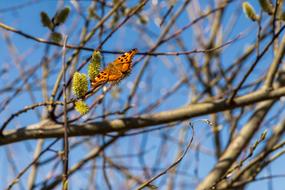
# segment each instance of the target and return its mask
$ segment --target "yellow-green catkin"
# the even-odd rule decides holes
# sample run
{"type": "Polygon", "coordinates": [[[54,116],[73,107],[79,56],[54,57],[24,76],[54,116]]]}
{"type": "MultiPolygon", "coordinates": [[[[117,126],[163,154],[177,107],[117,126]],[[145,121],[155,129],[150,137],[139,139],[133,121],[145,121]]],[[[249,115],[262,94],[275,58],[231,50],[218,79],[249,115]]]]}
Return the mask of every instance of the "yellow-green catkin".
{"type": "Polygon", "coordinates": [[[274,11],[274,7],[273,6],[269,0],[259,0],[259,3],[263,11],[264,11],[270,15],[272,15],[274,11]]]}
{"type": "Polygon", "coordinates": [[[83,97],[88,91],[88,80],[86,75],[78,72],[75,72],[73,76],[73,78],[72,89],[75,96],[79,98],[83,97]]]}
{"type": "Polygon", "coordinates": [[[245,13],[245,15],[253,21],[258,21],[259,17],[256,13],[254,9],[251,5],[250,3],[246,2],[245,1],[242,5],[244,13],[245,13]]]}
{"type": "Polygon", "coordinates": [[[84,101],[80,100],[78,101],[76,101],[75,104],[75,110],[81,114],[82,115],[83,115],[89,112],[89,107],[88,106],[84,101]]]}
{"type": "Polygon", "coordinates": [[[91,81],[93,81],[98,74],[100,70],[101,60],[102,59],[101,54],[100,52],[95,50],[92,55],[92,57],[90,61],[90,64],[88,66],[88,75],[91,81]]]}

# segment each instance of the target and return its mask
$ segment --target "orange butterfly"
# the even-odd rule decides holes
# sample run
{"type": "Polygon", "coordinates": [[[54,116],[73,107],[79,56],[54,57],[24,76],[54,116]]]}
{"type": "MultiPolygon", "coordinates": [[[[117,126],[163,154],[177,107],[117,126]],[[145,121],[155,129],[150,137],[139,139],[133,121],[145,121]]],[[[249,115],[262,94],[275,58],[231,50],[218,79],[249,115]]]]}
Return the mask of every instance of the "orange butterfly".
{"type": "Polygon", "coordinates": [[[107,82],[118,82],[123,79],[123,78],[129,74],[132,68],[132,59],[134,56],[138,51],[137,49],[133,49],[130,51],[125,53],[117,58],[99,73],[91,83],[92,87],[95,88],[107,82]]]}

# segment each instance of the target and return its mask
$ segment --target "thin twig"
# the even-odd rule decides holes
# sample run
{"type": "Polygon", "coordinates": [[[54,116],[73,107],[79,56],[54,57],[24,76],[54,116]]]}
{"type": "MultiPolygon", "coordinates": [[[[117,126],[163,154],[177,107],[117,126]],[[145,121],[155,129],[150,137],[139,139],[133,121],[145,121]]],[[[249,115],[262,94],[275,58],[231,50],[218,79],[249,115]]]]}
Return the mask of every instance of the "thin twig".
{"type": "Polygon", "coordinates": [[[66,87],[66,63],[65,59],[66,55],[66,48],[67,36],[64,37],[64,42],[62,58],[62,63],[64,68],[63,81],[63,90],[64,108],[64,147],[63,164],[64,164],[62,180],[63,181],[62,185],[62,189],[65,190],[69,189],[68,188],[68,164],[69,158],[68,160],[69,151],[68,132],[68,125],[67,110],[67,106],[66,87]]]}
{"type": "Polygon", "coordinates": [[[248,77],[260,60],[265,54],[269,48],[273,43],[275,38],[279,38],[278,37],[282,32],[285,28],[285,26],[283,26],[274,37],[267,45],[261,53],[257,56],[255,61],[246,73],[242,80],[241,81],[238,86],[233,92],[233,93],[229,99],[229,103],[230,102],[232,103],[239,90],[242,86],[248,77]]]}
{"type": "Polygon", "coordinates": [[[189,125],[192,130],[192,135],[190,140],[185,150],[181,153],[181,157],[180,155],[177,160],[163,171],[158,174],[142,184],[142,185],[137,188],[137,190],[140,190],[148,186],[152,186],[151,183],[158,178],[165,174],[174,167],[180,163],[187,153],[191,146],[192,142],[194,138],[194,132],[195,132],[192,124],[190,123],[189,125]]]}
{"type": "Polygon", "coordinates": [[[161,28],[164,23],[166,19],[171,12],[173,10],[174,6],[172,3],[169,8],[162,18],[160,24],[160,26],[161,28]]]}
{"type": "Polygon", "coordinates": [[[102,47],[115,32],[122,26],[135,14],[139,11],[140,11],[143,6],[144,8],[144,6],[147,2],[149,0],[145,0],[143,1],[132,10],[121,23],[114,28],[108,35],[100,44],[97,49],[101,49],[102,47]]]}
{"type": "Polygon", "coordinates": [[[43,150],[41,152],[37,157],[35,157],[33,161],[26,167],[20,172],[19,173],[14,180],[13,179],[11,183],[8,187],[7,189],[6,187],[6,190],[10,190],[16,183],[18,183],[19,180],[31,166],[35,164],[43,154],[49,150],[59,139],[59,138],[55,140],[48,146],[43,150]]]}
{"type": "Polygon", "coordinates": [[[6,121],[5,119],[5,121],[1,127],[0,132],[0,136],[4,134],[3,133],[4,130],[11,121],[16,117],[21,114],[26,112],[30,110],[32,110],[38,107],[52,105],[63,105],[64,103],[60,101],[55,101],[57,102],[44,102],[35,104],[28,106],[25,107],[25,108],[18,111],[12,114],[11,115],[6,121]]]}

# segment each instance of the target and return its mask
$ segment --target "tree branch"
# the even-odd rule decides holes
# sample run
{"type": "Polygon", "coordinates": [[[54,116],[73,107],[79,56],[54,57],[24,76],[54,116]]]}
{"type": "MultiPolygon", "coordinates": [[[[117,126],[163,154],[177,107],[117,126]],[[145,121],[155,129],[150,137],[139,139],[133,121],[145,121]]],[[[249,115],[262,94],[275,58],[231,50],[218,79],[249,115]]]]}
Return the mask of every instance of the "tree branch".
{"type": "MultiPolygon", "coordinates": [[[[197,104],[189,105],[186,107],[154,114],[147,114],[139,116],[120,119],[83,124],[84,125],[70,125],[70,132],[69,136],[84,136],[100,134],[104,134],[112,132],[123,131],[155,126],[171,122],[185,120],[190,118],[233,109],[249,105],[267,100],[278,99],[283,96],[285,96],[285,86],[276,90],[268,91],[262,89],[257,91],[234,99],[235,104],[229,103],[226,99],[214,102],[206,102],[197,104]]],[[[27,127],[14,130],[4,131],[3,135],[0,139],[0,145],[3,145],[30,139],[62,137],[64,130],[62,124],[57,124],[48,120],[45,120],[41,122],[31,125],[27,127]]]]}

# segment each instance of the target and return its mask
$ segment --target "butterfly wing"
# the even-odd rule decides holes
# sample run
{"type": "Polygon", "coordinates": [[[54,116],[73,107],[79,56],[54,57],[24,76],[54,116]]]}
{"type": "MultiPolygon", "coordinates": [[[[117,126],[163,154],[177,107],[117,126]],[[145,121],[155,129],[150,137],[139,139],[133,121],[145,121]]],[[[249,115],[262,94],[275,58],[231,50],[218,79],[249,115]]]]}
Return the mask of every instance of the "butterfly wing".
{"type": "Polygon", "coordinates": [[[106,83],[107,82],[108,82],[109,73],[108,70],[105,69],[99,73],[91,83],[92,87],[95,88],[101,85],[102,84],[106,83]]]}
{"type": "Polygon", "coordinates": [[[95,88],[107,82],[118,82],[122,79],[129,73],[130,73],[132,65],[132,59],[134,56],[138,51],[137,49],[132,49],[131,51],[127,52],[120,56],[107,66],[104,70],[99,73],[91,83],[92,87],[95,88]]]}
{"type": "Polygon", "coordinates": [[[95,88],[107,82],[117,81],[121,80],[124,76],[122,72],[119,71],[117,67],[115,67],[113,63],[110,63],[104,70],[99,73],[91,83],[92,87],[95,88]]]}
{"type": "Polygon", "coordinates": [[[137,49],[132,49],[131,51],[127,52],[120,56],[116,59],[115,59],[113,63],[115,67],[117,67],[123,74],[128,73],[131,71],[132,63],[132,59],[134,56],[138,51],[137,49]]]}
{"type": "Polygon", "coordinates": [[[122,72],[113,64],[115,63],[110,63],[107,67],[107,68],[109,72],[108,81],[118,81],[122,79],[124,77],[122,72]]]}

